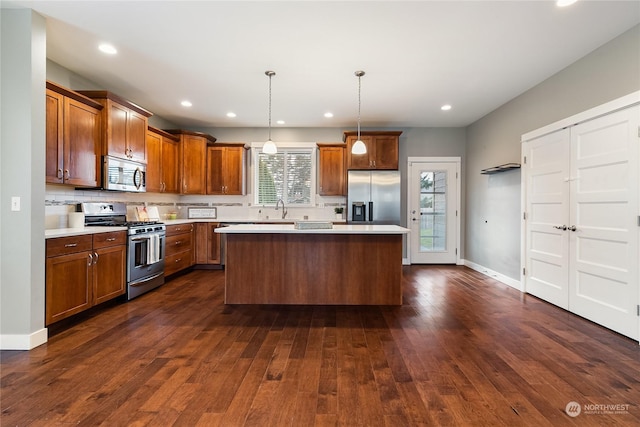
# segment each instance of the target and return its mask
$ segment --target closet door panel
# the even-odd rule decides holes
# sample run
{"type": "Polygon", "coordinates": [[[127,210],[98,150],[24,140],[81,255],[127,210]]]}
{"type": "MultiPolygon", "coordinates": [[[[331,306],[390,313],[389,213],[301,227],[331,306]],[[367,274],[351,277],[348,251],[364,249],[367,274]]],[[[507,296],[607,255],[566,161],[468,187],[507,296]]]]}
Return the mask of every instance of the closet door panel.
{"type": "Polygon", "coordinates": [[[637,305],[639,296],[638,253],[638,196],[639,176],[638,131],[640,124],[640,107],[636,106],[574,126],[571,130],[571,198],[569,244],[571,256],[569,274],[569,310],[625,335],[638,339],[637,305]]]}
{"type": "Polygon", "coordinates": [[[527,206],[526,235],[527,248],[526,267],[526,292],[566,309],[568,305],[568,270],[569,258],[568,235],[566,229],[569,213],[569,184],[570,134],[567,128],[528,142],[524,147],[527,162],[524,168],[526,175],[527,206]]]}

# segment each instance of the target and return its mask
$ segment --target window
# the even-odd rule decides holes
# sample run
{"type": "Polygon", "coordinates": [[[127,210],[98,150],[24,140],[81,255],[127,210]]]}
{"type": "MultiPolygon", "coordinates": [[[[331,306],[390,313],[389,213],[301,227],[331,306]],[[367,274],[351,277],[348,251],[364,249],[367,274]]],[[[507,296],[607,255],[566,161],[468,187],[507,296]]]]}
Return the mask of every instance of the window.
{"type": "Polygon", "coordinates": [[[277,154],[273,155],[263,154],[259,149],[254,150],[255,180],[255,204],[260,205],[271,205],[275,203],[282,198],[286,205],[309,206],[313,205],[313,190],[314,183],[312,178],[314,173],[313,162],[313,149],[303,148],[281,148],[279,145],[277,154]]]}

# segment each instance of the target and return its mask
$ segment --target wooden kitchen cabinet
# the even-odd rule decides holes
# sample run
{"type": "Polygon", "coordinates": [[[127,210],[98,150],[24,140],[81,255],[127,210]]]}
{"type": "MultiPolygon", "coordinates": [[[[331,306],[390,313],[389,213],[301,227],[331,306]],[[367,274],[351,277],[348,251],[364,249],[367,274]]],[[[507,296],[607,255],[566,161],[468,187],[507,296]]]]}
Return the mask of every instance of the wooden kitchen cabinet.
{"type": "Polygon", "coordinates": [[[93,261],[93,294],[92,303],[96,305],[126,293],[127,241],[127,235],[125,231],[113,232],[94,234],[93,239],[94,260],[93,261]]]}
{"type": "Polygon", "coordinates": [[[346,195],[346,169],[345,144],[318,144],[319,151],[318,178],[318,194],[325,196],[341,196],[346,195]]]}
{"type": "Polygon", "coordinates": [[[206,174],[207,194],[224,195],[244,195],[246,186],[245,181],[246,149],[243,143],[241,144],[220,144],[210,145],[207,149],[207,165],[206,174]]]}
{"type": "Polygon", "coordinates": [[[82,94],[97,101],[103,106],[102,115],[103,154],[139,162],[146,163],[146,138],[148,123],[148,117],[152,116],[152,113],[137,105],[109,91],[78,91],[82,94]]]}
{"type": "Polygon", "coordinates": [[[46,165],[45,174],[47,183],[67,184],[79,187],[98,187],[101,183],[101,162],[100,111],[103,107],[98,103],[80,94],[51,82],[47,80],[46,85],[46,165]]]}
{"type": "Polygon", "coordinates": [[[365,144],[367,148],[367,153],[360,155],[351,154],[352,147],[357,139],[357,131],[344,131],[344,141],[346,142],[347,170],[367,170],[371,169],[384,170],[398,170],[399,148],[399,137],[402,131],[365,131],[361,132],[361,139],[365,144]]]}
{"type": "Polygon", "coordinates": [[[146,187],[147,192],[179,193],[179,173],[178,166],[180,143],[180,139],[176,136],[150,126],[148,126],[146,148],[147,152],[146,187]]]}
{"type": "Polygon", "coordinates": [[[180,194],[206,194],[206,164],[207,144],[216,142],[216,139],[210,135],[202,133],[176,129],[165,130],[170,134],[177,135],[180,139],[179,171],[180,189],[180,194]]]}
{"type": "Polygon", "coordinates": [[[207,222],[203,223],[195,223],[195,263],[198,265],[220,265],[221,261],[221,235],[214,231],[221,225],[218,223],[207,222]]]}
{"type": "Polygon", "coordinates": [[[126,293],[126,231],[120,231],[58,238],[46,239],[45,324],[48,325],[83,311],[93,306],[126,293]]]}
{"type": "Polygon", "coordinates": [[[165,252],[165,277],[192,266],[195,262],[193,241],[194,227],[192,223],[186,224],[166,225],[165,252]]]}

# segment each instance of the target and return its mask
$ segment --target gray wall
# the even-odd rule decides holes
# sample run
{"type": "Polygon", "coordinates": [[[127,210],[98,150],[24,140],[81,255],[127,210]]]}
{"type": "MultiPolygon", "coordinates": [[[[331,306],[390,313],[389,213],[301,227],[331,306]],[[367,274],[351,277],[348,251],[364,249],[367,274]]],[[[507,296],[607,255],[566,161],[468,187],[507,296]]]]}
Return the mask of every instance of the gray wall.
{"type": "Polygon", "coordinates": [[[514,171],[488,176],[479,174],[481,169],[508,162],[520,162],[521,145],[520,138],[522,134],[625,95],[640,89],[640,26],[636,26],[593,52],[474,123],[467,128],[466,203],[466,259],[512,278],[519,280],[521,268],[520,255],[520,171],[514,171]]]}
{"type": "Polygon", "coordinates": [[[1,105],[0,188],[2,196],[0,206],[0,334],[2,338],[2,348],[12,348],[17,341],[23,344],[17,348],[31,347],[30,343],[39,332],[41,339],[44,329],[44,278],[45,256],[44,228],[45,158],[45,68],[46,38],[44,18],[26,9],[18,10],[3,10],[1,14],[1,49],[2,53],[1,70],[1,105]],[[21,197],[21,208],[20,212],[10,211],[11,196],[21,197]]]}
{"type": "MultiPolygon", "coordinates": [[[[77,90],[110,90],[110,88],[101,86],[62,66],[51,60],[47,59],[46,64],[46,79],[70,89],[77,90]]],[[[174,128],[179,127],[174,123],[169,121],[161,117],[153,115],[149,119],[149,125],[162,129],[174,128]]],[[[127,100],[127,94],[117,94],[127,100]]],[[[130,101],[135,103],[134,99],[130,101]]]]}

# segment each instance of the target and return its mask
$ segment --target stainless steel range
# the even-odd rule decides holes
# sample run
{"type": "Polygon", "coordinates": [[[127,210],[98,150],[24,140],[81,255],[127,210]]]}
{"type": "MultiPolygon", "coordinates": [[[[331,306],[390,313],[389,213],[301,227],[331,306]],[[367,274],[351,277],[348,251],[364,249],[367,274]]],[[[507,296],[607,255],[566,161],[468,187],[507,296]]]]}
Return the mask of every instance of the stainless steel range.
{"type": "Polygon", "coordinates": [[[164,284],[165,248],[166,227],[163,223],[151,221],[126,221],[126,205],[122,203],[95,203],[83,203],[78,206],[85,215],[85,226],[126,226],[128,230],[127,275],[127,299],[130,300],[164,284]]]}

